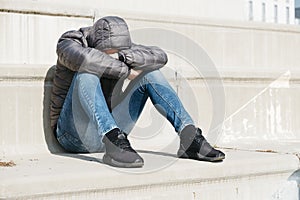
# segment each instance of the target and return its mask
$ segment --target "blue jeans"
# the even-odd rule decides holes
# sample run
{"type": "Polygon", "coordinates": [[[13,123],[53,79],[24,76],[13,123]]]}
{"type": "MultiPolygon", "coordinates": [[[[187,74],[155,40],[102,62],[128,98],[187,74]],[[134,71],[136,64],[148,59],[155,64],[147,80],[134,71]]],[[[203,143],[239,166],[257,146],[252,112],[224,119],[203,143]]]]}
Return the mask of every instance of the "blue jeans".
{"type": "Polygon", "coordinates": [[[140,78],[130,82],[118,104],[113,108],[111,113],[109,110],[103,94],[99,78],[95,75],[87,73],[79,73],[75,74],[66,98],[58,120],[56,132],[58,141],[67,151],[79,153],[80,152],[100,152],[104,150],[104,145],[102,141],[103,136],[114,128],[119,128],[128,134],[133,128],[143,109],[146,102],[149,96],[152,103],[160,113],[164,115],[173,126],[176,132],[180,133],[183,128],[188,125],[194,123],[190,116],[186,111],[177,95],[160,71],[157,70],[149,73],[140,78]]]}

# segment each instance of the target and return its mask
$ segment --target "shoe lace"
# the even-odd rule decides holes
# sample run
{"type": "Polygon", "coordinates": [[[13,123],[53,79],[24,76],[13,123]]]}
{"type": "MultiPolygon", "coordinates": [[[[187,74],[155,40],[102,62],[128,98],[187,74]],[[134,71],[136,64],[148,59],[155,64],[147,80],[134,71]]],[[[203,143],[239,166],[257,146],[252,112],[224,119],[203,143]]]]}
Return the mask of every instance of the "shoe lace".
{"type": "Polygon", "coordinates": [[[134,152],[133,148],[132,148],[128,139],[127,138],[126,134],[122,133],[118,135],[118,139],[117,139],[116,143],[118,147],[127,151],[129,151],[134,152]]]}
{"type": "Polygon", "coordinates": [[[211,146],[210,145],[207,141],[205,137],[202,135],[202,131],[199,129],[197,129],[195,135],[195,136],[191,145],[193,147],[198,149],[200,144],[200,148],[203,145],[207,145],[211,146]]]}

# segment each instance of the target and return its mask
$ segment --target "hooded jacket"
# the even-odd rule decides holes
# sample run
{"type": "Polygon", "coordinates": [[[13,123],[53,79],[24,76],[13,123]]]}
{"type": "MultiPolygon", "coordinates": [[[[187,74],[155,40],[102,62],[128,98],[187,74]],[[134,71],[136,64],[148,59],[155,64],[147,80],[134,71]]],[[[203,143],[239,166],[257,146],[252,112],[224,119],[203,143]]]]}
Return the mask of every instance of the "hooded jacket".
{"type": "Polygon", "coordinates": [[[167,62],[167,56],[165,52],[158,47],[152,46],[137,45],[132,43],[126,22],[121,18],[113,16],[100,18],[93,26],[82,28],[76,31],[69,31],[63,34],[58,41],[57,48],[57,56],[58,56],[54,78],[51,99],[50,113],[51,127],[54,130],[56,126],[64,101],[70,87],[74,74],[77,72],[94,74],[98,76],[101,82],[101,86],[108,106],[111,111],[111,104],[112,92],[117,95],[122,94],[122,86],[124,81],[130,73],[130,69],[139,69],[143,71],[152,71],[163,67],[167,62]],[[115,49],[119,50],[119,59],[115,59],[102,51],[108,49],[115,49]],[[122,84],[116,85],[117,82],[122,84]]]}

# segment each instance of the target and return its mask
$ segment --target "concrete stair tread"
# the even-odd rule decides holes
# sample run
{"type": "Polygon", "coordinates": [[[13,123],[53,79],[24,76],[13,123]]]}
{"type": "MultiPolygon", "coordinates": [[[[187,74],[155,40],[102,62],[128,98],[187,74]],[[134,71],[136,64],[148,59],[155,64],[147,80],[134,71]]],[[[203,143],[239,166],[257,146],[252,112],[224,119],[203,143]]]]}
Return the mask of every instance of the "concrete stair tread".
{"type": "Polygon", "coordinates": [[[200,183],[238,179],[245,177],[254,177],[275,174],[288,173],[292,174],[299,166],[299,159],[294,155],[286,154],[255,152],[232,150],[225,150],[226,158],[223,162],[215,163],[202,162],[191,160],[181,159],[177,159],[174,154],[151,152],[144,151],[140,154],[145,158],[145,166],[140,169],[127,169],[115,168],[102,164],[102,153],[94,154],[49,154],[27,155],[10,158],[17,164],[13,167],[0,167],[0,198],[40,196],[46,196],[58,194],[68,194],[92,191],[105,191],[122,189],[135,190],[150,187],[159,187],[165,185],[174,185],[200,183]]]}

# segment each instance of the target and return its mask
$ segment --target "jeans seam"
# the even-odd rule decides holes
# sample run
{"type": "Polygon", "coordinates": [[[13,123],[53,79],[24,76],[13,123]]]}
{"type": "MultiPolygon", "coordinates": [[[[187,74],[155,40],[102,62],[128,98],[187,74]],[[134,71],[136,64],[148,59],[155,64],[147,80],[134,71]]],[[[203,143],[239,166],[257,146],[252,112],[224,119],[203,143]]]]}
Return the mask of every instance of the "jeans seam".
{"type": "MultiPolygon", "coordinates": [[[[176,115],[179,120],[180,120],[181,124],[182,125],[183,123],[182,119],[179,117],[179,113],[177,113],[175,109],[171,106],[172,105],[167,102],[165,98],[162,98],[164,97],[160,95],[158,91],[157,91],[153,85],[153,84],[146,76],[144,77],[151,86],[158,96],[159,95],[164,101],[165,102],[166,102],[176,115]]],[[[179,127],[180,129],[181,127],[181,126],[179,127]]]]}
{"type": "MultiPolygon", "coordinates": [[[[76,146],[77,148],[78,144],[74,143],[73,140],[68,139],[70,138],[70,137],[76,140],[79,140],[71,134],[65,131],[64,131],[62,135],[58,138],[57,137],[58,141],[62,142],[61,141],[61,138],[63,138],[73,145],[74,146],[76,146]]],[[[80,150],[89,151],[83,146],[85,145],[81,142],[83,141],[78,141],[83,145],[80,145],[80,148],[85,148],[80,150]]]]}
{"type": "MultiPolygon", "coordinates": [[[[98,132],[100,127],[99,126],[99,117],[95,111],[96,111],[96,108],[92,105],[92,101],[87,94],[86,89],[83,84],[81,84],[79,85],[82,91],[84,96],[87,100],[88,103],[87,103],[90,108],[91,108],[93,116],[95,117],[95,119],[97,126],[98,130],[96,131],[98,132]]],[[[79,78],[80,79],[81,79],[80,75],[79,78]]]]}
{"type": "MultiPolygon", "coordinates": [[[[99,123],[100,119],[99,121],[99,116],[96,111],[96,108],[92,105],[91,101],[92,103],[92,101],[89,97],[86,92],[86,89],[83,84],[81,84],[79,85],[83,92],[85,98],[86,98],[88,103],[87,103],[90,108],[91,108],[93,112],[92,111],[94,118],[95,116],[95,120],[97,125],[98,130],[97,128],[97,132],[100,138],[101,137],[105,135],[105,134],[114,128],[118,128],[116,126],[112,126],[109,131],[105,130],[105,133],[104,131],[103,135],[100,136],[99,133],[100,127],[99,123]]],[[[81,79],[80,75],[78,78],[81,79]]]]}
{"type": "Polygon", "coordinates": [[[59,139],[63,137],[64,136],[66,136],[64,135],[68,133],[65,131],[64,130],[62,135],[61,133],[61,135],[57,137],[57,140],[61,140],[59,139]]]}
{"type": "MultiPolygon", "coordinates": [[[[93,111],[95,110],[95,108],[92,104],[91,102],[93,101],[89,98],[89,97],[86,92],[86,89],[83,84],[79,84],[79,86],[83,93],[85,98],[87,99],[88,105],[93,111]]],[[[81,79],[80,75],[79,78],[80,79],[81,79]]],[[[96,112],[92,112],[94,113],[96,112]]]]}

